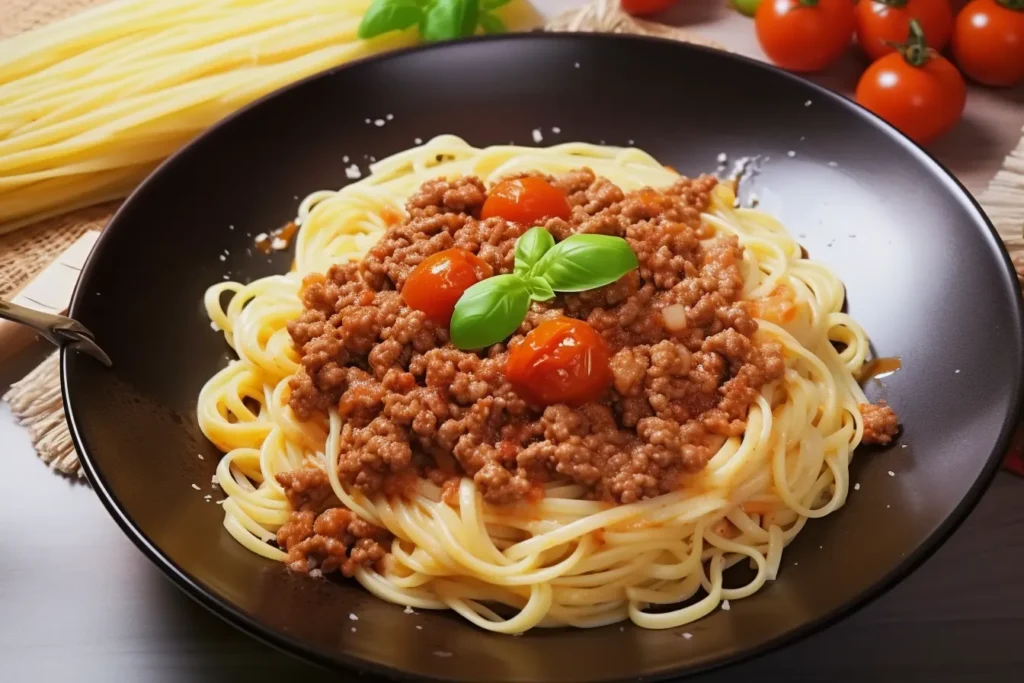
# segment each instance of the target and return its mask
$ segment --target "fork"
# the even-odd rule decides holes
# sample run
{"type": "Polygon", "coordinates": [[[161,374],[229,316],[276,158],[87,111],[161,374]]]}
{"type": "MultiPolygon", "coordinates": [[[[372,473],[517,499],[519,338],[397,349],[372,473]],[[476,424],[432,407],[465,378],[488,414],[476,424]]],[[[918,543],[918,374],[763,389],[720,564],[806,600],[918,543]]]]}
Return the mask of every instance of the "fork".
{"type": "Polygon", "coordinates": [[[77,349],[98,360],[106,367],[112,367],[111,360],[95,341],[93,334],[79,322],[65,316],[41,312],[8,301],[0,300],[0,317],[29,327],[59,348],[67,347],[77,349]]]}

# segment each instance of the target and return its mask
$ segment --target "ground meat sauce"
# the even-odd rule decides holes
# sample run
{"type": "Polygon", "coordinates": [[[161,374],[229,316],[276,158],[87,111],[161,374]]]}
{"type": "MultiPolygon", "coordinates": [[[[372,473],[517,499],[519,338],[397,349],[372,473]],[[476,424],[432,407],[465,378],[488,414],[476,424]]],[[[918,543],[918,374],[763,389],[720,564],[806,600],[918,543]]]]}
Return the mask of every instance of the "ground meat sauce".
{"type": "Polygon", "coordinates": [[[896,435],[899,429],[898,417],[883,399],[876,404],[863,404],[859,406],[864,425],[862,442],[888,445],[896,435]]]}
{"type": "Polygon", "coordinates": [[[286,563],[289,568],[303,572],[319,569],[324,573],[340,570],[345,577],[352,577],[359,565],[373,565],[384,558],[390,537],[387,531],[363,520],[348,510],[340,506],[328,509],[318,515],[310,510],[293,512],[288,522],[279,529],[277,535],[278,545],[288,553],[286,563]]]}
{"type": "Polygon", "coordinates": [[[379,563],[384,557],[392,537],[386,530],[366,522],[343,507],[332,491],[326,473],[318,468],[308,467],[296,471],[279,474],[276,479],[284,488],[293,510],[289,520],[277,532],[276,539],[279,547],[287,553],[286,565],[293,570],[307,572],[317,568],[324,573],[340,570],[344,576],[351,577],[359,565],[379,563]]]}
{"type": "MultiPolygon", "coordinates": [[[[305,311],[288,328],[303,365],[291,382],[290,406],[301,421],[335,406],[344,420],[338,473],[343,482],[369,494],[388,489],[388,481],[416,474],[441,485],[463,473],[473,478],[487,501],[499,505],[532,499],[539,483],[560,477],[584,486],[592,498],[625,504],[678,489],[683,475],[700,471],[726,438],[742,434],[747,412],[765,383],[781,378],[784,368],[781,346],[756,338],[757,324],[738,301],[743,282],[739,265],[743,252],[735,237],[719,237],[700,220],[717,180],[712,177],[681,179],[665,191],[646,189],[628,193],[584,168],[547,180],[564,191],[573,209],[569,218],[541,221],[557,241],[579,232],[624,237],[638,257],[639,268],[611,285],[534,304],[510,344],[547,319],[566,316],[586,321],[605,339],[611,353],[612,386],[599,401],[578,407],[530,405],[515,392],[503,373],[508,348],[500,343],[480,352],[460,351],[449,344],[448,329],[405,305],[399,294],[413,268],[431,254],[455,247],[475,253],[498,274],[513,272],[515,240],[532,226],[495,217],[479,220],[487,189],[476,177],[428,181],[407,201],[408,218],[391,226],[360,263],[333,266],[327,274],[307,276],[300,291],[305,311]],[[668,331],[660,311],[677,303],[685,309],[685,326],[668,331]]],[[[329,505],[330,489],[322,472],[305,470],[279,476],[297,512],[279,533],[279,542],[297,569],[309,558],[349,573],[358,563],[379,561],[386,534],[329,505]]],[[[865,407],[865,439],[883,443],[891,437],[895,417],[885,405],[865,407]]]]}

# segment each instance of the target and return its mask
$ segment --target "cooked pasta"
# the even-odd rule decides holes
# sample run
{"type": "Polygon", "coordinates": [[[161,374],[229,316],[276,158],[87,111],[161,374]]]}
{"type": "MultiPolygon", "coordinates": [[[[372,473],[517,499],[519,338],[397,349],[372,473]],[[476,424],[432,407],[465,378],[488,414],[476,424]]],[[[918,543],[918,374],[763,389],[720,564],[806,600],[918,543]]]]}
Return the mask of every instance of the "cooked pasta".
{"type": "Polygon", "coordinates": [[[314,574],[340,568],[381,599],[416,609],[451,609],[482,628],[507,634],[549,626],[595,627],[628,619],[645,628],[679,627],[758,591],[778,576],[784,549],[809,521],[841,508],[850,489],[849,462],[862,440],[887,443],[895,433],[895,415],[883,404],[871,406],[855,379],[870,351],[863,329],[842,310],[845,288],[829,268],[803,257],[800,246],[776,219],[758,210],[736,207],[732,186],[709,179],[684,180],[641,150],[572,143],[541,149],[502,145],[477,150],[454,136],[443,136],[374,164],[371,175],[338,191],[315,192],[300,205],[294,271],[244,284],[226,281],[208,289],[205,308],[239,357],[208,381],[198,399],[199,425],[224,454],[217,471],[227,529],[240,544],[265,557],[314,574]],[[410,265],[447,244],[472,252],[496,273],[509,271],[506,237],[523,235],[523,225],[486,215],[502,179],[526,176],[562,189],[573,205],[570,217],[537,222],[560,240],[601,227],[621,232],[639,258],[639,270],[606,287],[534,304],[510,342],[479,352],[453,350],[445,329],[404,306],[356,352],[357,314],[388,310],[415,278],[399,261],[421,245],[410,265]],[[548,321],[593,326],[611,351],[611,373],[597,397],[570,407],[550,398],[558,372],[523,387],[507,381],[514,357],[548,321]],[[751,565],[754,577],[740,587],[727,587],[722,573],[739,562],[751,565]],[[704,324],[698,315],[702,303],[677,304],[697,284],[703,301],[720,302],[704,324]],[[358,302],[331,317],[314,309],[350,295],[358,302]],[[710,387],[700,388],[700,373],[721,360],[727,367],[710,387]],[[462,426],[453,449],[443,448],[445,433],[462,426]],[[521,407],[508,387],[537,398],[521,407]],[[646,363],[647,384],[636,380],[637,358],[646,363]],[[329,373],[349,373],[331,394],[329,373]],[[466,422],[482,405],[488,411],[482,423],[466,422]],[[726,294],[728,274],[738,275],[736,292],[726,294]],[[335,339],[332,356],[318,340],[335,339]],[[639,300],[651,315],[635,317],[639,300]],[[472,380],[488,388],[473,394],[472,380]]]}

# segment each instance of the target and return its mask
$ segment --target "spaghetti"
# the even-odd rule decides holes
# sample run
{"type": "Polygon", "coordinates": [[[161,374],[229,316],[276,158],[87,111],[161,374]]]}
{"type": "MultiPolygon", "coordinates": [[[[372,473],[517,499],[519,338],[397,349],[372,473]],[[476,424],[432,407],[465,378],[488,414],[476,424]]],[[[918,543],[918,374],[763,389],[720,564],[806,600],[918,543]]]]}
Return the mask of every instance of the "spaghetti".
{"type": "MultiPolygon", "coordinates": [[[[475,149],[454,136],[442,136],[376,163],[369,176],[336,192],[318,191],[301,202],[294,271],[245,284],[226,282],[211,286],[204,299],[208,313],[239,357],[204,385],[197,405],[202,432],[224,453],[215,477],[226,494],[224,526],[239,543],[263,557],[284,562],[289,556],[277,543],[277,534],[293,517],[293,506],[278,476],[310,468],[324,472],[333,497],[362,521],[388,530],[387,559],[350,568],[363,587],[384,600],[420,609],[451,609],[482,628],[511,635],[539,626],[595,627],[628,619],[643,628],[675,628],[705,616],[727,601],[749,597],[778,576],[783,551],[811,518],[824,517],[845,504],[851,456],[865,436],[865,423],[887,408],[870,405],[855,378],[868,357],[868,341],[861,327],[841,310],[845,287],[829,269],[808,259],[778,221],[760,211],[735,207],[732,187],[719,183],[699,221],[717,236],[735,236],[742,248],[740,302],[757,320],[756,340],[780,349],[784,367],[751,398],[743,432],[718,441],[703,467],[686,475],[677,489],[628,502],[600,500],[573,478],[554,476],[543,484],[542,495],[504,505],[490,503],[475,478],[463,476],[446,489],[421,476],[401,495],[366,492],[338,473],[347,426],[338,406],[301,421],[289,405],[294,378],[303,368],[287,325],[301,316],[303,277],[364,256],[403,212],[404,200],[428,179],[476,176],[489,187],[498,179],[530,173],[557,175],[585,166],[625,191],[673,185],[680,177],[643,151],[573,143],[542,149],[502,146],[475,149]],[[722,572],[742,561],[750,564],[755,575],[742,587],[726,587],[722,572]]],[[[892,430],[874,440],[888,442],[892,430]]]]}
{"type": "MultiPolygon", "coordinates": [[[[0,42],[0,234],[51,215],[125,196],[160,162],[218,120],[265,95],[305,77],[360,58],[417,43],[417,28],[394,32],[361,41],[356,32],[371,0],[114,0],[71,17],[0,42]]],[[[512,29],[532,26],[537,15],[527,3],[513,2],[496,10],[512,29]]]]}

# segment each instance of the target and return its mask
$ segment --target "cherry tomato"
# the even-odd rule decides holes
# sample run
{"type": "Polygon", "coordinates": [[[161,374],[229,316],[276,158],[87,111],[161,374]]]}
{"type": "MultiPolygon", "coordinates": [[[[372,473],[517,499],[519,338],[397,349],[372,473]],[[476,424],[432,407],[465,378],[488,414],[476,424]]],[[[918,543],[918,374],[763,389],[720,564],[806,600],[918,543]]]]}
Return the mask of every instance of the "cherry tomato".
{"type": "Polygon", "coordinates": [[[432,320],[441,324],[448,325],[457,302],[466,289],[493,274],[492,268],[475,254],[460,248],[452,248],[431,255],[418,264],[406,280],[401,292],[402,298],[410,308],[422,311],[432,320]]]}
{"type": "Polygon", "coordinates": [[[534,224],[542,219],[555,217],[568,219],[571,214],[571,208],[564,193],[543,179],[534,177],[526,177],[521,179],[507,180],[499,183],[491,189],[480,213],[483,219],[499,216],[507,220],[524,224],[534,224]]]}
{"type": "Polygon", "coordinates": [[[864,72],[857,86],[855,98],[858,103],[882,117],[915,141],[923,144],[934,140],[954,126],[962,114],[966,100],[966,86],[957,69],[945,58],[926,47],[917,21],[911,21],[911,36],[901,51],[887,55],[876,61],[864,72]]]}
{"type": "Polygon", "coordinates": [[[621,6],[624,11],[630,15],[639,16],[647,15],[657,13],[665,10],[674,5],[677,0],[621,0],[621,6]]]}
{"type": "Polygon", "coordinates": [[[955,60],[965,74],[977,81],[990,86],[1010,86],[1024,82],[1024,0],[974,0],[963,8],[956,18],[954,27],[952,49],[955,60]]]}
{"type": "Polygon", "coordinates": [[[755,14],[755,26],[758,40],[765,54],[777,65],[790,71],[809,72],[821,70],[837,60],[848,47],[855,29],[855,14],[853,0],[764,0],[755,14]]]}
{"type": "Polygon", "coordinates": [[[610,353],[604,339],[586,322],[569,318],[558,318],[540,324],[521,341],[510,346],[505,374],[519,395],[530,402],[541,405],[551,405],[561,403],[577,406],[596,400],[605,392],[613,379],[609,364],[610,353]]]}
{"type": "Polygon", "coordinates": [[[953,28],[953,13],[949,0],[862,0],[856,5],[857,35],[861,47],[870,58],[877,59],[896,50],[893,44],[899,45],[904,42],[908,34],[910,19],[916,19],[921,26],[928,46],[940,52],[948,44],[953,28]]]}

